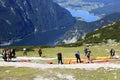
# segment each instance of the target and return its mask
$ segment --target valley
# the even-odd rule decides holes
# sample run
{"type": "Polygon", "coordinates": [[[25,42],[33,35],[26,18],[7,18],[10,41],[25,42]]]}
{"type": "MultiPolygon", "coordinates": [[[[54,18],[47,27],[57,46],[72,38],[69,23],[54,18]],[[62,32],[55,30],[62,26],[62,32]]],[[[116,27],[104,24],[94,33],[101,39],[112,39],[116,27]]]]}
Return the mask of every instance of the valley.
{"type": "Polygon", "coordinates": [[[79,39],[83,37],[88,33],[93,32],[97,29],[98,29],[109,24],[120,20],[120,14],[119,5],[118,5],[120,1],[116,1],[110,0],[109,1],[103,0],[94,0],[96,1],[90,0],[73,0],[75,1],[69,0],[54,0],[54,2],[51,0],[41,0],[33,1],[23,0],[23,2],[19,0],[13,0],[9,1],[5,0],[0,0],[0,12],[1,10],[0,17],[0,25],[1,23],[0,30],[0,46],[10,46],[8,45],[17,46],[22,46],[27,45],[25,46],[34,45],[50,45],[52,46],[60,44],[65,44],[74,43],[79,39]]]}

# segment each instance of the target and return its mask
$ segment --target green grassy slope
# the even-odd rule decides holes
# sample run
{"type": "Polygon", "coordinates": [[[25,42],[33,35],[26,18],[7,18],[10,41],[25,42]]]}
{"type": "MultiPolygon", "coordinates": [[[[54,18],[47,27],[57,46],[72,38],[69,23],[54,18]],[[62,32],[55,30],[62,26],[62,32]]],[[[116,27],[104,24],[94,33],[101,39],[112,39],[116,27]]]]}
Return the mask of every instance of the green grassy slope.
{"type": "MultiPolygon", "coordinates": [[[[115,22],[107,25],[102,28],[99,29],[93,32],[87,34],[83,40],[84,43],[104,43],[102,42],[107,43],[108,40],[114,40],[116,42],[120,42],[120,21],[116,22],[115,22]]],[[[82,40],[80,39],[79,39],[78,42],[82,40]]]]}

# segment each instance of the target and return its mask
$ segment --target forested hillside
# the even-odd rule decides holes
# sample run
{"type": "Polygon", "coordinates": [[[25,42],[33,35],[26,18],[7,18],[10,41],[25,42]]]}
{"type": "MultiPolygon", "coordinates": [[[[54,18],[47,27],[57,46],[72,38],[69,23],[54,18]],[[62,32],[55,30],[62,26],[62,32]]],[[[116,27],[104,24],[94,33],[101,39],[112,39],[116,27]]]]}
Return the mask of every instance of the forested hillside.
{"type": "Polygon", "coordinates": [[[119,42],[118,43],[120,42],[120,21],[116,22],[114,22],[103,27],[93,32],[89,33],[85,36],[83,40],[81,39],[78,40],[78,42],[82,40],[84,44],[85,43],[89,44],[93,43],[91,44],[96,43],[107,43],[109,41],[119,42]]]}

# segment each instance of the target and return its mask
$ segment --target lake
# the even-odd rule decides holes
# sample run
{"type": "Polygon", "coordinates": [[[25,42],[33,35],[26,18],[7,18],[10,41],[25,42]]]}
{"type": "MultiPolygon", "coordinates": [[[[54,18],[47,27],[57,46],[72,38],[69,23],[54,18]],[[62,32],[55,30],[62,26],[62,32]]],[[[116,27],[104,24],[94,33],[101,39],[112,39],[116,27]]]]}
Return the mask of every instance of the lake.
{"type": "Polygon", "coordinates": [[[75,10],[70,8],[66,8],[71,14],[73,17],[80,17],[84,20],[82,21],[91,22],[98,20],[99,18],[99,16],[94,16],[96,15],[92,14],[85,10],[75,10]]]}

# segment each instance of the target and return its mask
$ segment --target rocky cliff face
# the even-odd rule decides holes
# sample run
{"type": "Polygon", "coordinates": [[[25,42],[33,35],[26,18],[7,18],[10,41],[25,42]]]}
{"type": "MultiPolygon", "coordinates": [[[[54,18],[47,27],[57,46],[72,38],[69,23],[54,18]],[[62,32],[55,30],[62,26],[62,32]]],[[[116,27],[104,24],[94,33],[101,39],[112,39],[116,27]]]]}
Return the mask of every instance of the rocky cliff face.
{"type": "Polygon", "coordinates": [[[77,41],[79,39],[83,37],[84,39],[84,36],[88,33],[96,31],[95,30],[100,28],[104,26],[113,22],[120,21],[120,13],[114,13],[112,14],[111,14],[107,16],[106,16],[103,18],[97,21],[93,22],[87,22],[79,21],[75,24],[71,30],[67,31],[63,37],[64,38],[62,38],[58,41],[55,43],[60,44],[64,44],[73,43],[77,41]]]}
{"type": "Polygon", "coordinates": [[[14,44],[15,45],[32,45],[47,44],[52,41],[52,42],[58,38],[59,38],[59,36],[63,35],[65,31],[66,31],[74,24],[75,20],[68,11],[56,4],[51,0],[0,0],[0,37],[1,40],[0,41],[1,46],[6,45],[14,44]]]}

